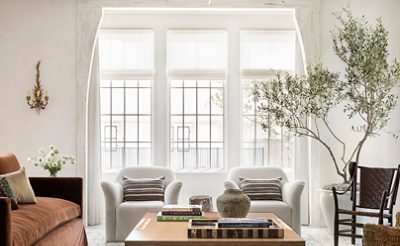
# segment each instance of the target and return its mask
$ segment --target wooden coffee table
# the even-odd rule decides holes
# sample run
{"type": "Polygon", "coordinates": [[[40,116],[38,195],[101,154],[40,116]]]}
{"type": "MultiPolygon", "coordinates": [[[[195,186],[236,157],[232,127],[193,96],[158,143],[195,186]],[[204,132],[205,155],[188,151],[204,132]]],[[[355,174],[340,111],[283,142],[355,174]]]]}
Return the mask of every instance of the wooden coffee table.
{"type": "MultiPolygon", "coordinates": [[[[305,242],[298,234],[275,215],[271,213],[249,213],[247,217],[250,218],[263,218],[274,219],[280,226],[284,228],[284,238],[271,238],[259,239],[257,238],[247,239],[193,239],[187,237],[187,230],[188,222],[157,222],[156,213],[146,213],[144,216],[125,240],[125,246],[187,246],[257,246],[261,245],[272,246],[305,246],[305,242]]],[[[219,213],[206,213],[206,219],[215,219],[219,218],[219,213]]]]}

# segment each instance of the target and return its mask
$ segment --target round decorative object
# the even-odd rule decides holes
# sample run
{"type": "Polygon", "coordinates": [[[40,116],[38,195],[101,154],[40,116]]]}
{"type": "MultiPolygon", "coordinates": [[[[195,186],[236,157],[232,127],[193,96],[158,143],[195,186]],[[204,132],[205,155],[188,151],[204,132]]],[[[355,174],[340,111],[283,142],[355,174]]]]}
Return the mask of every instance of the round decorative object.
{"type": "Polygon", "coordinates": [[[218,211],[222,217],[235,218],[245,218],[249,212],[250,206],[250,198],[246,195],[239,189],[226,189],[223,194],[220,195],[217,199],[217,207],[218,211]]]}
{"type": "Polygon", "coordinates": [[[213,208],[212,197],[205,195],[196,195],[198,196],[194,196],[190,197],[189,202],[190,205],[202,205],[202,211],[205,212],[213,212],[213,208]]]}

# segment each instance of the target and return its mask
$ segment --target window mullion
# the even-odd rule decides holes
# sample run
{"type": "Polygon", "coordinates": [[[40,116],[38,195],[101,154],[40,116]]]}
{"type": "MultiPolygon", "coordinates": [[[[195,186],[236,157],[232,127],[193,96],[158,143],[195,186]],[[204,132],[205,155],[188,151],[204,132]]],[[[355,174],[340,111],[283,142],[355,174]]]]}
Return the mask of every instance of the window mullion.
{"type": "Polygon", "coordinates": [[[198,141],[198,116],[199,118],[198,113],[198,80],[196,80],[196,150],[195,148],[196,154],[196,169],[199,168],[199,158],[198,154],[199,156],[198,141]]]}
{"type": "Polygon", "coordinates": [[[137,141],[136,146],[137,144],[136,153],[136,166],[139,166],[140,154],[140,146],[139,142],[140,136],[139,137],[140,131],[140,121],[139,114],[140,104],[139,106],[140,101],[139,99],[140,91],[139,80],[137,80],[136,98],[137,102],[137,112],[136,110],[137,115],[136,119],[137,123],[137,141]]]}
{"type": "Polygon", "coordinates": [[[125,85],[126,81],[124,79],[123,97],[124,98],[123,103],[123,145],[124,145],[122,149],[122,162],[124,167],[128,166],[127,165],[126,160],[126,90],[125,85]]]}
{"type": "Polygon", "coordinates": [[[182,169],[186,168],[185,167],[185,147],[185,88],[184,86],[186,82],[183,79],[182,84],[182,169]]]}
{"type": "Polygon", "coordinates": [[[208,162],[209,168],[211,168],[212,154],[212,145],[211,141],[212,137],[212,105],[211,88],[211,82],[210,80],[209,91],[209,124],[209,157],[209,164],[208,162]]]}

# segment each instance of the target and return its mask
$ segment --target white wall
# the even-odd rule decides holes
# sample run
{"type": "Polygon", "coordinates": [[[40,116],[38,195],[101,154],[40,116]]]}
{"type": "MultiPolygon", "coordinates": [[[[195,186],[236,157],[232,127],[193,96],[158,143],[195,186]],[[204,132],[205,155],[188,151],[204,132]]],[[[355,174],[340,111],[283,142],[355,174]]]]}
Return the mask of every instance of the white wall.
{"type": "MultiPolygon", "coordinates": [[[[389,51],[392,60],[395,57],[400,58],[400,30],[398,26],[400,22],[400,16],[397,14],[400,9],[400,1],[394,0],[383,0],[379,1],[371,0],[351,0],[350,7],[353,15],[359,17],[365,15],[367,20],[373,24],[376,18],[382,16],[384,26],[389,32],[389,51]]],[[[337,71],[344,72],[344,65],[336,56],[332,50],[331,31],[337,23],[335,18],[331,12],[340,11],[350,1],[346,0],[338,0],[334,1],[328,0],[321,0],[320,22],[321,58],[321,62],[332,70],[337,71]]],[[[364,146],[361,157],[361,164],[369,166],[396,167],[400,162],[400,142],[394,140],[389,134],[383,133],[379,136],[368,140],[364,146]]],[[[360,134],[351,131],[351,125],[341,110],[337,109],[328,117],[333,127],[352,149],[356,139],[359,139],[360,134]]],[[[333,164],[327,152],[324,148],[320,148],[320,153],[319,160],[321,173],[311,173],[310,177],[315,177],[319,178],[320,185],[336,182],[342,182],[341,178],[336,173],[333,164]]],[[[391,131],[395,131],[400,129],[400,109],[396,109],[391,116],[392,118],[386,130],[391,131]]],[[[335,142],[334,149],[338,154],[341,146],[335,142]]],[[[313,192],[318,192],[318,187],[313,187],[313,192]]],[[[320,216],[317,211],[315,216],[320,216]]]]}
{"type": "MultiPolygon", "coordinates": [[[[1,94],[0,99],[0,153],[11,152],[16,154],[22,165],[26,166],[29,175],[48,175],[45,171],[27,164],[26,159],[33,156],[37,156],[37,152],[40,146],[48,147],[51,143],[56,145],[62,153],[75,154],[75,125],[76,49],[76,1],[28,0],[0,0],[0,90],[1,94]],[[33,88],[35,81],[35,65],[39,59],[42,60],[41,71],[41,78],[43,86],[48,92],[50,99],[48,108],[38,114],[29,108],[26,102],[27,91],[33,88]]],[[[60,175],[75,175],[75,166],[67,166],[60,175]]]]}
{"type": "MultiPolygon", "coordinates": [[[[359,17],[365,15],[367,20],[373,24],[376,18],[382,16],[384,26],[389,32],[389,51],[392,60],[395,57],[400,58],[400,30],[398,25],[400,22],[400,16],[397,14],[400,9],[400,1],[392,0],[383,0],[379,1],[371,0],[352,0],[351,3],[351,10],[354,15],[359,17]]],[[[329,67],[331,70],[336,71],[344,72],[344,65],[333,52],[330,30],[332,30],[337,22],[335,18],[331,13],[335,11],[339,11],[342,7],[346,6],[347,0],[334,1],[322,0],[321,5],[320,21],[321,25],[321,60],[324,65],[329,67]]],[[[379,136],[368,140],[362,152],[361,162],[366,165],[380,165],[390,167],[396,167],[400,162],[400,143],[395,141],[389,134],[383,133],[379,136]]],[[[330,115],[330,120],[338,131],[340,136],[344,138],[348,143],[354,143],[354,140],[360,137],[360,133],[355,133],[351,131],[349,122],[341,111],[337,110],[330,115]]],[[[320,177],[321,185],[331,182],[341,181],[337,175],[331,175],[335,172],[327,152],[323,151],[321,154],[321,170],[323,170],[320,177]]],[[[387,129],[392,131],[400,129],[400,112],[398,108],[392,115],[392,118],[387,129]]],[[[336,150],[340,150],[340,146],[336,144],[336,150]]]]}

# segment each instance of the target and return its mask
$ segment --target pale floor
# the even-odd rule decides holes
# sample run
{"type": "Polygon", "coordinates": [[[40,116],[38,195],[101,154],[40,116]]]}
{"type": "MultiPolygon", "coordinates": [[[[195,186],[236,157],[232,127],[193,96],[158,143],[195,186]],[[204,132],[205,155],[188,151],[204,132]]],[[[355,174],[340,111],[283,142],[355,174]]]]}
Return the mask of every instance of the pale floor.
{"type": "MultiPolygon", "coordinates": [[[[329,235],[328,234],[325,228],[311,228],[303,225],[302,230],[302,236],[306,241],[306,246],[329,246],[333,245],[333,236],[329,235]]],[[[105,244],[105,228],[104,224],[94,226],[90,226],[86,228],[89,244],[91,246],[124,246],[124,243],[113,243],[105,244]]],[[[351,245],[350,238],[340,238],[340,242],[339,245],[342,246],[351,245]]],[[[357,240],[356,245],[362,245],[360,240],[357,240]]]]}

